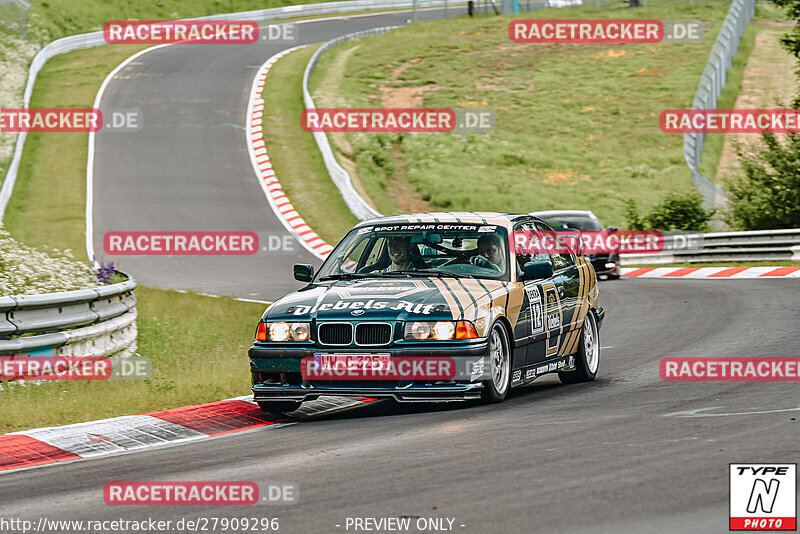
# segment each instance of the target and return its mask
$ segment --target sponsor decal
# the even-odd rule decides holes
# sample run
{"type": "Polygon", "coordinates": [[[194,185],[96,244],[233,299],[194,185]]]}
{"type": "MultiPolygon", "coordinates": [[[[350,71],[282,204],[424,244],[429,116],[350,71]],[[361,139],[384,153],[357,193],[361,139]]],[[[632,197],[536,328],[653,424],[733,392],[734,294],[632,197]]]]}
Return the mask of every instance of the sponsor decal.
{"type": "Polygon", "coordinates": [[[527,369],[525,373],[525,380],[531,379],[536,377],[537,375],[536,369],[532,368],[531,369],[527,369]]]}
{"type": "Polygon", "coordinates": [[[558,330],[561,326],[561,316],[557,297],[554,289],[547,292],[547,308],[548,312],[547,317],[547,326],[548,330],[558,330]]]}
{"type": "Polygon", "coordinates": [[[569,356],[567,360],[567,367],[574,367],[575,365],[575,361],[574,356],[569,356]]]}
{"type": "Polygon", "coordinates": [[[659,370],[662,379],[668,381],[800,381],[800,358],[780,357],[751,358],[747,357],[738,358],[724,357],[715,358],[663,358],[660,363],[659,370]]]}
{"type": "Polygon", "coordinates": [[[521,370],[515,370],[512,375],[512,380],[513,382],[517,382],[521,380],[522,373],[521,375],[521,370]]]}
{"type": "Polygon", "coordinates": [[[525,290],[528,297],[531,319],[532,335],[540,334],[544,332],[543,305],[541,294],[537,285],[525,285],[525,290]]]}
{"type": "Polygon", "coordinates": [[[278,484],[272,483],[260,486],[254,482],[248,481],[221,482],[215,481],[159,481],[155,482],[133,481],[114,481],[105,484],[103,492],[105,502],[110,505],[245,505],[268,504],[295,504],[299,498],[299,490],[296,484],[278,484]]]}
{"type": "Polygon", "coordinates": [[[368,281],[359,281],[351,285],[344,287],[336,287],[335,290],[341,299],[356,299],[365,297],[389,299],[395,299],[406,298],[417,293],[429,290],[423,281],[417,280],[407,282],[389,281],[378,282],[372,280],[368,281]]]}
{"type": "Polygon", "coordinates": [[[471,368],[470,377],[470,381],[474,381],[485,376],[486,371],[484,359],[480,357],[480,359],[472,362],[468,362],[467,365],[471,368]]]}
{"type": "Polygon", "coordinates": [[[86,109],[72,108],[5,108],[0,111],[0,133],[36,132],[97,132],[102,128],[103,116],[99,109],[90,108],[86,109]]]}
{"type": "Polygon", "coordinates": [[[339,300],[335,302],[321,303],[318,302],[312,305],[294,305],[293,315],[299,315],[312,314],[318,311],[349,310],[361,309],[364,310],[375,309],[373,310],[384,309],[394,311],[405,311],[412,314],[427,315],[434,311],[438,305],[416,303],[404,300],[392,301],[370,299],[368,300],[355,300],[351,301],[339,300]]]}
{"type": "Polygon", "coordinates": [[[796,493],[796,476],[797,464],[729,464],[729,529],[733,531],[741,530],[774,531],[795,531],[797,526],[796,493]]]}
{"type": "Polygon", "coordinates": [[[661,111],[659,122],[662,132],[669,133],[779,133],[800,132],[800,110],[784,109],[771,109],[693,110],[689,109],[679,110],[672,110],[661,111]]]}
{"type": "Polygon", "coordinates": [[[543,365],[536,367],[536,369],[535,370],[537,375],[542,374],[544,374],[548,372],[548,365],[543,365]]]}
{"type": "Polygon", "coordinates": [[[105,41],[110,44],[134,44],[191,43],[214,44],[246,44],[258,42],[259,31],[257,23],[252,21],[109,21],[104,24],[103,33],[105,41]]]}
{"type": "Polygon", "coordinates": [[[466,377],[458,377],[455,359],[448,357],[393,357],[387,353],[372,354],[358,353],[317,353],[312,357],[306,357],[301,359],[301,376],[307,380],[452,380],[459,378],[472,380],[478,364],[479,375],[483,375],[483,361],[473,362],[468,367],[466,377]]]}

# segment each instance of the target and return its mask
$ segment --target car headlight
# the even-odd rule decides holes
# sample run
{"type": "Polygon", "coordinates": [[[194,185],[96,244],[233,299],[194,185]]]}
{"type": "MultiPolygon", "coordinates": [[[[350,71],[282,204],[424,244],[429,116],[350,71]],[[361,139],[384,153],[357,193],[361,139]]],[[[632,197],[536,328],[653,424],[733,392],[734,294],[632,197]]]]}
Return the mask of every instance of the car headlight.
{"type": "Polygon", "coordinates": [[[468,339],[478,338],[474,325],[468,321],[414,321],[405,323],[404,339],[409,340],[426,340],[430,339],[435,340],[468,339]]]}
{"type": "Polygon", "coordinates": [[[256,339],[260,341],[274,341],[278,342],[289,341],[306,341],[310,339],[310,325],[306,322],[292,322],[294,323],[282,322],[265,323],[261,322],[258,327],[256,339]]]}

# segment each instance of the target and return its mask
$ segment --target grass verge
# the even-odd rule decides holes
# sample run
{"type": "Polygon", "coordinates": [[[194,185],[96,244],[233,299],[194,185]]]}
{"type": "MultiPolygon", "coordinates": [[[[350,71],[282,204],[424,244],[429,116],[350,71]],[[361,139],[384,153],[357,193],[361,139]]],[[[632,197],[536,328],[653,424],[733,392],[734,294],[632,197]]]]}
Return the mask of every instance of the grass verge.
{"type": "Polygon", "coordinates": [[[147,380],[43,382],[37,385],[4,384],[0,396],[0,433],[93,420],[127,414],[134,414],[243,395],[249,391],[249,373],[247,353],[257,320],[265,307],[260,304],[242,302],[229,298],[213,298],[187,293],[141,287],[136,290],[138,304],[138,353],[152,360],[153,376],[147,380]]]}
{"type": "MultiPolygon", "coordinates": [[[[705,38],[699,43],[584,45],[530,45],[509,43],[507,29],[511,16],[464,18],[417,24],[338,48],[323,61],[336,63],[339,55],[349,54],[338,82],[342,107],[409,107],[494,109],[497,128],[490,133],[390,134],[347,134],[350,152],[342,155],[357,164],[359,180],[384,213],[402,212],[400,199],[387,205],[398,189],[409,188],[433,209],[478,209],[523,212],[547,209],[592,209],[608,224],[625,227],[623,199],[632,198],[647,210],[667,193],[691,188],[691,179],[682,154],[683,136],[661,133],[658,121],[661,110],[689,108],[712,46],[729,6],[715,2],[698,3],[650,3],[650,7],[632,10],[625,7],[597,10],[591,6],[526,13],[526,18],[652,18],[668,20],[699,19],[705,23],[705,38]]],[[[752,48],[753,30],[748,30],[730,76],[734,82],[720,102],[735,101],[746,56],[752,48]]],[[[325,62],[311,83],[317,97],[328,81],[325,62]]],[[[704,159],[710,165],[718,164],[721,147],[711,142],[704,159]]]]}
{"type": "MultiPolygon", "coordinates": [[[[150,411],[246,394],[249,388],[247,349],[253,337],[253,329],[265,305],[143,287],[136,289],[138,299],[139,353],[153,361],[153,377],[147,381],[59,382],[25,386],[6,385],[0,393],[0,433],[30,428],[66,424],[120,415],[150,411]]],[[[6,213],[6,227],[15,237],[29,245],[72,249],[78,258],[85,258],[84,239],[85,179],[88,135],[73,133],[36,133],[28,136],[15,189],[6,213]]],[[[56,57],[48,62],[38,77],[32,100],[33,107],[91,107],[100,83],[116,65],[142,47],[114,46],[78,51],[56,57]]]]}
{"type": "Polygon", "coordinates": [[[302,78],[305,67],[317,46],[310,46],[291,53],[279,60],[271,69],[267,76],[264,90],[265,106],[262,121],[266,147],[277,176],[284,190],[294,206],[313,230],[331,244],[335,244],[358,220],[349,210],[337,188],[330,178],[312,134],[303,130],[300,125],[300,114],[305,107],[302,96],[302,78]]]}

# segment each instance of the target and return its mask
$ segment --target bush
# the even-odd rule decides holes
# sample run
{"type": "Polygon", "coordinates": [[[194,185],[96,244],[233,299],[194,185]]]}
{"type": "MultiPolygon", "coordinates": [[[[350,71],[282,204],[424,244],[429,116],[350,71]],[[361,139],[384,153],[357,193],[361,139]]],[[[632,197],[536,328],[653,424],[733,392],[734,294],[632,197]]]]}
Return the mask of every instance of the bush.
{"type": "Polygon", "coordinates": [[[629,227],[633,230],[656,230],[667,231],[671,230],[686,231],[708,231],[708,223],[714,214],[713,210],[708,211],[703,208],[703,198],[696,189],[688,193],[671,192],[665,198],[646,215],[640,216],[635,202],[631,199],[625,200],[625,214],[629,227]]]}
{"type": "Polygon", "coordinates": [[[35,294],[66,291],[96,287],[100,285],[97,276],[89,267],[74,259],[70,251],[50,250],[43,252],[16,242],[0,225],[0,296],[23,294],[35,294]]]}

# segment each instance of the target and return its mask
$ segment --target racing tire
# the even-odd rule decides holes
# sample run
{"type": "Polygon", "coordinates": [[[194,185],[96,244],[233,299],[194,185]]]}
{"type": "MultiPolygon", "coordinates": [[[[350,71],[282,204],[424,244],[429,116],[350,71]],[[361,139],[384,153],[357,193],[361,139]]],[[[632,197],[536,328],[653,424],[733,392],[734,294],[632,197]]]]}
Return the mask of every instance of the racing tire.
{"type": "Polygon", "coordinates": [[[302,401],[257,401],[258,406],[264,411],[270,413],[278,413],[291,412],[301,407],[302,401]]]}
{"type": "Polygon", "coordinates": [[[490,378],[483,381],[482,403],[498,403],[504,401],[511,387],[511,369],[512,365],[510,345],[506,329],[502,323],[498,321],[492,327],[489,335],[486,356],[490,378]]]}
{"type": "Polygon", "coordinates": [[[579,347],[575,363],[576,371],[557,372],[562,384],[571,384],[591,381],[595,379],[598,370],[600,357],[600,345],[599,330],[597,326],[597,322],[593,312],[589,311],[585,317],[581,332],[579,347]]]}

